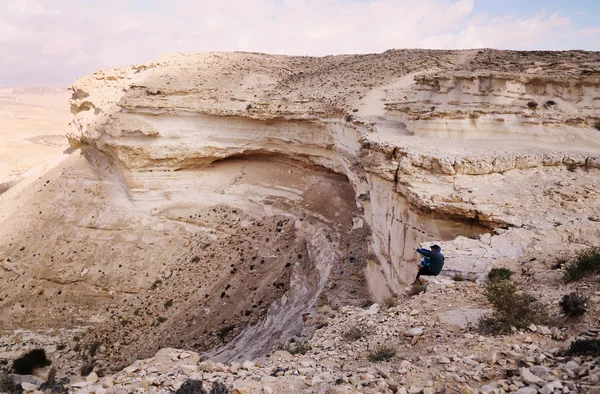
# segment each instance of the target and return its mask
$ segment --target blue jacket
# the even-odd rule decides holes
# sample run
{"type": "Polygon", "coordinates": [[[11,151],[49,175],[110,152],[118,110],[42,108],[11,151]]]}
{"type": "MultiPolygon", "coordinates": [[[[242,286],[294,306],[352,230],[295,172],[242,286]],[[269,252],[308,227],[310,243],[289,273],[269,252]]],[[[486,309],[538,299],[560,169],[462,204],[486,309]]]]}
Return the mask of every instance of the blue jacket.
{"type": "Polygon", "coordinates": [[[437,275],[441,271],[444,264],[444,257],[441,252],[437,252],[426,249],[417,249],[418,253],[429,258],[429,263],[427,266],[431,272],[437,275]]]}

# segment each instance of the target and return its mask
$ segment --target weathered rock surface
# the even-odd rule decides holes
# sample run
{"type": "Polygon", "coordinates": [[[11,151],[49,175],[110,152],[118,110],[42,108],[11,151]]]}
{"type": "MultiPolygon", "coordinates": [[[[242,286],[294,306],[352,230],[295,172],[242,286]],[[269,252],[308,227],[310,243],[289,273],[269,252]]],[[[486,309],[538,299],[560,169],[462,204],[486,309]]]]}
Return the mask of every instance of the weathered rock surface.
{"type": "MultiPolygon", "coordinates": [[[[148,64],[101,71],[78,80],[72,85],[70,143],[79,150],[39,179],[0,195],[0,304],[1,330],[93,327],[72,359],[85,355],[98,340],[107,348],[93,357],[105,368],[152,355],[162,347],[179,347],[199,352],[215,361],[256,359],[270,352],[279,338],[307,337],[346,304],[363,305],[369,294],[377,301],[401,295],[416,273],[415,247],[432,240],[443,246],[447,269],[480,278],[493,266],[520,264],[523,269],[554,258],[559,251],[576,251],[599,240],[600,224],[593,220],[600,208],[600,144],[598,139],[600,66],[597,52],[401,51],[370,55],[311,58],[240,53],[170,54],[148,64]]],[[[428,322],[417,326],[407,319],[398,332],[403,335],[411,327],[426,327],[413,346],[432,333],[428,322]]],[[[323,348],[335,350],[337,342],[329,338],[323,348]]],[[[362,316],[378,316],[382,311],[374,309],[362,316]]],[[[450,290],[455,283],[432,284],[450,290]]],[[[427,381],[410,385],[425,389],[427,381]]],[[[446,306],[441,312],[467,306],[446,306]]]]}

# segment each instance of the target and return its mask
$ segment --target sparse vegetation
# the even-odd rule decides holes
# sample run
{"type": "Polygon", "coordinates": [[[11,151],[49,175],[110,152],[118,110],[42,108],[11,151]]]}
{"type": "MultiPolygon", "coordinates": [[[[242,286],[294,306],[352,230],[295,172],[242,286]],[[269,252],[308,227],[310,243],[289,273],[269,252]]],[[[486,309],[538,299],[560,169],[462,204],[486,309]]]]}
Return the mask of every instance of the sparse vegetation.
{"type": "Polygon", "coordinates": [[[600,339],[580,339],[572,342],[569,348],[566,353],[567,356],[583,356],[600,357],[600,339]]]}
{"type": "Polygon", "coordinates": [[[538,107],[538,103],[534,101],[529,101],[527,104],[527,105],[530,109],[534,109],[538,107]]]}
{"type": "Polygon", "coordinates": [[[354,119],[353,115],[351,114],[347,114],[345,117],[345,121],[349,123],[353,121],[354,119]]]}
{"type": "Polygon", "coordinates": [[[456,282],[460,282],[465,280],[464,276],[460,273],[457,273],[453,275],[452,279],[456,282]]]}
{"type": "Polygon", "coordinates": [[[281,350],[286,351],[293,355],[299,354],[303,355],[312,349],[311,345],[307,342],[292,342],[287,344],[279,343],[277,346],[277,350],[281,350]]]}
{"type": "Polygon", "coordinates": [[[373,362],[377,362],[386,361],[390,360],[396,356],[397,352],[395,348],[390,346],[380,346],[370,352],[368,356],[369,361],[373,362]]]}
{"type": "Polygon", "coordinates": [[[381,304],[385,309],[389,309],[390,308],[395,307],[398,305],[398,301],[395,295],[393,294],[391,294],[382,300],[382,304],[381,304]]]}
{"type": "Polygon", "coordinates": [[[168,299],[164,304],[164,308],[166,309],[170,308],[173,304],[173,299],[168,299]]]}
{"type": "Polygon", "coordinates": [[[417,281],[412,285],[407,294],[412,297],[413,296],[417,295],[426,291],[427,287],[427,286],[419,281],[417,281]]]}
{"type": "Polygon", "coordinates": [[[250,111],[252,108],[252,104],[247,104],[246,109],[246,111],[250,111]]]}
{"type": "Polygon", "coordinates": [[[208,392],[204,389],[202,380],[187,379],[189,380],[185,381],[175,393],[178,394],[208,394],[208,392]]]}
{"type": "Polygon", "coordinates": [[[88,376],[93,370],[95,366],[95,364],[94,363],[90,361],[86,361],[80,368],[80,375],[84,377],[88,376]]]}
{"type": "Polygon", "coordinates": [[[223,342],[225,342],[225,340],[229,334],[230,332],[234,330],[236,326],[234,325],[227,325],[220,330],[219,335],[219,339],[223,342]]]}
{"type": "Polygon", "coordinates": [[[568,282],[577,281],[591,274],[596,274],[600,272],[600,247],[591,247],[593,248],[586,249],[578,253],[575,258],[567,263],[565,271],[565,280],[568,282]]]}
{"type": "Polygon", "coordinates": [[[345,331],[342,333],[342,337],[347,340],[351,342],[353,342],[363,338],[369,335],[371,331],[367,328],[359,325],[356,325],[349,328],[345,331]]]}
{"type": "Polygon", "coordinates": [[[504,268],[493,268],[488,274],[488,279],[491,281],[498,281],[507,280],[511,277],[513,273],[510,269],[504,268]]]}
{"type": "Polygon", "coordinates": [[[545,107],[548,107],[556,105],[556,102],[552,100],[548,100],[547,102],[546,100],[545,107]]]}
{"type": "Polygon", "coordinates": [[[57,380],[56,377],[56,369],[52,368],[49,372],[47,381],[42,383],[39,388],[40,391],[45,392],[49,392],[55,394],[68,394],[68,389],[69,379],[65,378],[57,380]]]}
{"type": "Polygon", "coordinates": [[[600,131],[600,122],[599,120],[596,124],[595,122],[594,128],[595,128],[600,131]]]}
{"type": "Polygon", "coordinates": [[[101,342],[97,341],[91,343],[88,350],[91,357],[94,357],[96,354],[101,344],[101,342]]]}
{"type": "Polygon", "coordinates": [[[512,327],[519,329],[523,329],[532,324],[543,324],[547,322],[549,318],[547,306],[539,301],[532,295],[519,289],[519,286],[514,282],[510,280],[491,280],[486,283],[484,293],[489,302],[493,304],[494,310],[491,316],[487,316],[481,319],[479,328],[486,332],[495,333],[510,332],[512,327]]]}
{"type": "Polygon", "coordinates": [[[564,314],[571,317],[580,316],[586,313],[587,309],[587,305],[589,298],[577,292],[574,292],[564,296],[560,302],[560,305],[564,314]]]}
{"type": "Polygon", "coordinates": [[[16,374],[24,375],[28,375],[32,373],[34,369],[41,368],[51,365],[51,362],[47,359],[45,349],[34,349],[20,357],[13,362],[13,369],[16,374]]]}

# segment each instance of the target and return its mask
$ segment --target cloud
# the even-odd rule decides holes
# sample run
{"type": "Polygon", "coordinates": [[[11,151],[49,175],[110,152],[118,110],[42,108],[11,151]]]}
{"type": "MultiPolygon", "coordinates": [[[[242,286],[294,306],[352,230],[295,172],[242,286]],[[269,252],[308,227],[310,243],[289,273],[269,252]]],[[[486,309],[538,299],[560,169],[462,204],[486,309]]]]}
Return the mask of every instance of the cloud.
{"type": "Polygon", "coordinates": [[[106,0],[101,2],[74,0],[15,0],[0,7],[0,44],[2,53],[11,55],[0,66],[0,86],[46,84],[66,85],[76,78],[99,68],[146,62],[166,52],[230,51],[235,50],[301,55],[321,55],[347,53],[381,52],[391,48],[463,48],[486,47],[524,49],[562,49],[575,45],[589,49],[598,49],[597,28],[576,29],[570,17],[561,13],[524,15],[515,14],[503,15],[474,14],[475,0],[229,0],[174,0],[168,1],[106,0]]]}

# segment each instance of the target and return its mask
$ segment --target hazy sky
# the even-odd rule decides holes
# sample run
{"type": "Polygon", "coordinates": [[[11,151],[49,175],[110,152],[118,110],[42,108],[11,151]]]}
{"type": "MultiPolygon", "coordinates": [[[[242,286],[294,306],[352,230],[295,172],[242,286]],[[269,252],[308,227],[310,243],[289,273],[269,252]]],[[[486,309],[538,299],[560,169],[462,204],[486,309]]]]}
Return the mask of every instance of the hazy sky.
{"type": "Polygon", "coordinates": [[[76,78],[100,68],[146,62],[166,52],[235,51],[249,51],[285,54],[320,55],[347,53],[381,52],[391,48],[475,48],[488,47],[504,49],[573,49],[600,50],[600,0],[30,0],[0,0],[0,86],[66,86],[76,78]]]}

